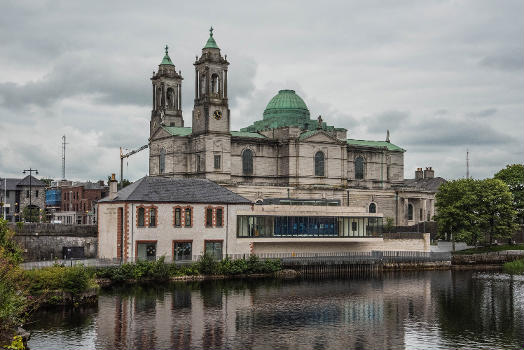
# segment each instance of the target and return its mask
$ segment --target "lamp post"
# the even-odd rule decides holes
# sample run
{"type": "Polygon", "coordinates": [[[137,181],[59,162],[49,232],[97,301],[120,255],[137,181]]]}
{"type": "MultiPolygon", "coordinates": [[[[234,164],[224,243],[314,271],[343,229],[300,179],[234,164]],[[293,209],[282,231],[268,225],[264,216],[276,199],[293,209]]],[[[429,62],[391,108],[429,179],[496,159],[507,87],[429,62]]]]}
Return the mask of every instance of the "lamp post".
{"type": "Polygon", "coordinates": [[[30,220],[32,220],[31,215],[32,217],[32,198],[31,200],[32,194],[32,173],[35,172],[38,176],[38,171],[39,170],[30,168],[28,169],[23,170],[23,172],[25,175],[28,171],[29,173],[29,180],[30,184],[29,197],[29,209],[31,214],[30,215],[30,220]]]}

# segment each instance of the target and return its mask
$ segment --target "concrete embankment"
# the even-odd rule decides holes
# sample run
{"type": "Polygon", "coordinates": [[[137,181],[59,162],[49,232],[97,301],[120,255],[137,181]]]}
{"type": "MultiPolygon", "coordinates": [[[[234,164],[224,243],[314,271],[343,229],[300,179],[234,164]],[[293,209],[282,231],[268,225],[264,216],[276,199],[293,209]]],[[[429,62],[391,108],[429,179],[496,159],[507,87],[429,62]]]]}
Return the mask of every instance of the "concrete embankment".
{"type": "Polygon", "coordinates": [[[520,259],[524,259],[524,251],[520,250],[509,250],[507,251],[494,252],[475,254],[454,254],[452,257],[451,262],[453,266],[463,266],[482,265],[486,266],[493,265],[503,265],[504,263],[520,259]]]}

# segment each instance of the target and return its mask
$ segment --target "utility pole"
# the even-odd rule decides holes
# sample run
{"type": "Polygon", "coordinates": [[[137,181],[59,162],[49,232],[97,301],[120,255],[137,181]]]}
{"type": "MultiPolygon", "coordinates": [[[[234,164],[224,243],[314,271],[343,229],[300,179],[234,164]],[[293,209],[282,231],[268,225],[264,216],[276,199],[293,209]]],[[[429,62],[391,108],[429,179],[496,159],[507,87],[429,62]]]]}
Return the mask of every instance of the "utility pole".
{"type": "Polygon", "coordinates": [[[62,179],[64,180],[66,179],[65,174],[65,163],[66,145],[66,135],[63,135],[62,138],[62,179]]]}
{"type": "Polygon", "coordinates": [[[466,179],[469,179],[470,178],[469,171],[469,149],[467,149],[466,156],[466,179]]]}
{"type": "MultiPolygon", "coordinates": [[[[32,206],[32,173],[35,172],[35,174],[38,174],[38,170],[36,169],[29,168],[24,170],[23,173],[26,174],[26,172],[29,172],[29,180],[30,184],[29,197],[29,208],[31,214],[33,209],[32,206]]],[[[32,219],[32,215],[29,215],[30,219],[32,219]]]]}

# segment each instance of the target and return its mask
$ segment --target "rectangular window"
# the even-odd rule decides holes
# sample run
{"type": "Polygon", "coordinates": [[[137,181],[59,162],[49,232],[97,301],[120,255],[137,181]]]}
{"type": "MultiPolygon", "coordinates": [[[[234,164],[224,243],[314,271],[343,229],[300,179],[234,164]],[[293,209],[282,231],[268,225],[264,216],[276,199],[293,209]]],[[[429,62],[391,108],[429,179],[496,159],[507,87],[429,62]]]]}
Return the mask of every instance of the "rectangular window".
{"type": "Polygon", "coordinates": [[[206,216],[205,220],[206,224],[206,227],[212,227],[213,225],[213,212],[212,208],[206,208],[206,216]]]}
{"type": "Polygon", "coordinates": [[[175,215],[174,219],[174,223],[175,227],[180,227],[181,225],[181,208],[175,208],[175,212],[174,215],[175,215]]]}
{"type": "Polygon", "coordinates": [[[145,222],[145,218],[144,220],[145,214],[145,210],[143,207],[139,207],[141,208],[138,208],[137,215],[138,216],[137,221],[137,226],[139,227],[143,227],[145,222]]]}
{"type": "Polygon", "coordinates": [[[185,211],[185,227],[191,227],[192,225],[192,213],[191,208],[186,208],[185,211]]]}
{"type": "Polygon", "coordinates": [[[35,192],[35,197],[39,198],[38,197],[39,195],[39,191],[37,189],[35,192]]]}
{"type": "Polygon", "coordinates": [[[28,199],[30,195],[30,191],[28,190],[26,190],[26,196],[28,199]]]}
{"type": "Polygon", "coordinates": [[[136,257],[140,260],[156,260],[156,242],[143,242],[137,241],[137,247],[136,257]]]}
{"type": "Polygon", "coordinates": [[[422,208],[420,208],[419,213],[419,217],[420,219],[418,220],[423,221],[423,212],[422,208]]]}
{"type": "Polygon", "coordinates": [[[178,261],[185,260],[192,260],[192,242],[174,242],[174,250],[173,252],[174,256],[174,260],[178,261]]]}
{"type": "Polygon", "coordinates": [[[214,155],[214,168],[216,169],[220,169],[221,167],[221,156],[219,155],[214,155]]]}
{"type": "Polygon", "coordinates": [[[197,172],[200,172],[201,170],[201,166],[200,161],[201,163],[201,159],[200,155],[197,155],[196,158],[196,162],[197,172]]]}
{"type": "Polygon", "coordinates": [[[216,226],[218,227],[222,227],[223,225],[223,209],[221,208],[217,208],[216,211],[216,226]]]}
{"type": "Polygon", "coordinates": [[[156,227],[156,219],[157,213],[155,208],[151,208],[150,211],[149,223],[149,227],[156,227]]]}
{"type": "Polygon", "coordinates": [[[10,191],[6,191],[6,198],[9,198],[10,194],[10,191]]]}
{"type": "Polygon", "coordinates": [[[215,259],[220,260],[221,260],[223,256],[222,253],[222,241],[206,241],[205,244],[205,253],[210,255],[214,257],[215,259]]]}

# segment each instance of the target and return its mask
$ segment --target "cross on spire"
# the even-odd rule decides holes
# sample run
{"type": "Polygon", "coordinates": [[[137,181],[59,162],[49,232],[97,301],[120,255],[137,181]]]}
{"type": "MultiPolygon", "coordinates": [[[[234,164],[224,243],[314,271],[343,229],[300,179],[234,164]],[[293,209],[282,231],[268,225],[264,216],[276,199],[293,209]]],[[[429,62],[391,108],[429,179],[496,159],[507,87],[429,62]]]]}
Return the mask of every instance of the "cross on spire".
{"type": "Polygon", "coordinates": [[[167,56],[168,52],[168,46],[166,43],[165,49],[165,53],[167,56]]]}
{"type": "Polygon", "coordinates": [[[214,28],[211,26],[209,30],[210,32],[210,36],[212,37],[213,36],[213,32],[214,28]]]}

